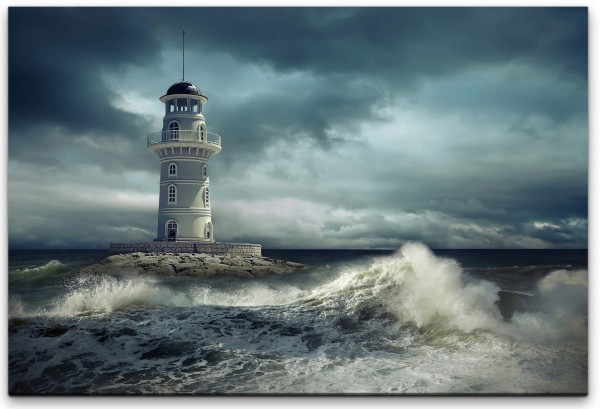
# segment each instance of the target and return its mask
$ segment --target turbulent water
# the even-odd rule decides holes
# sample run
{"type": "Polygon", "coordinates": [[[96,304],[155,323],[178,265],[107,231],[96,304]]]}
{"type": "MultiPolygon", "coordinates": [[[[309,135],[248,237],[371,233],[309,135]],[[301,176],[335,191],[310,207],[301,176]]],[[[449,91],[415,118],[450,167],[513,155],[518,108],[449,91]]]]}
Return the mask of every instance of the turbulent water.
{"type": "Polygon", "coordinates": [[[418,243],[408,243],[396,252],[354,251],[272,251],[264,254],[310,264],[304,271],[255,279],[224,278],[84,276],[76,270],[105,256],[102,252],[58,252],[12,251],[9,256],[9,393],[14,394],[482,394],[586,394],[588,389],[587,286],[587,251],[432,251],[418,243]]]}

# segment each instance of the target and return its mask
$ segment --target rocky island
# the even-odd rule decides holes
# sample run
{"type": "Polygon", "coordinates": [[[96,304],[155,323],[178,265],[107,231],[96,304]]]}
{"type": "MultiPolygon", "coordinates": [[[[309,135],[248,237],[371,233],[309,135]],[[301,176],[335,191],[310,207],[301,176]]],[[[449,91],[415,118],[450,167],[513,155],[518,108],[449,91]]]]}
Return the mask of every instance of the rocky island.
{"type": "Polygon", "coordinates": [[[244,255],[240,254],[176,253],[154,252],[134,252],[123,254],[114,254],[93,265],[83,268],[81,272],[91,274],[139,274],[205,277],[216,276],[247,277],[258,277],[273,273],[278,274],[284,274],[304,268],[304,264],[270,258],[259,255],[248,254],[244,255]]]}

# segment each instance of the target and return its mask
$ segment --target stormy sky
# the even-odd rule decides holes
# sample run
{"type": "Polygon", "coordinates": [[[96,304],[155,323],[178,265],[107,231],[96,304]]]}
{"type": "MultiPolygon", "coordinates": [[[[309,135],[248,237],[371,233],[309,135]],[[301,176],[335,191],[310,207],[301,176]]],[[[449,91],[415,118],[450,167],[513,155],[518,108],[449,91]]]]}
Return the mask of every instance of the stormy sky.
{"type": "Polygon", "coordinates": [[[587,248],[588,234],[588,15],[583,8],[13,8],[9,8],[8,49],[8,220],[10,248],[106,248],[110,242],[150,241],[156,238],[159,172],[158,159],[146,150],[146,135],[160,130],[164,108],[158,98],[182,77],[181,30],[186,30],[185,79],[194,82],[210,100],[204,109],[208,130],[222,135],[222,152],[211,159],[211,201],[216,240],[260,243],[266,248],[396,248],[406,241],[421,241],[434,248],[587,248]]]}

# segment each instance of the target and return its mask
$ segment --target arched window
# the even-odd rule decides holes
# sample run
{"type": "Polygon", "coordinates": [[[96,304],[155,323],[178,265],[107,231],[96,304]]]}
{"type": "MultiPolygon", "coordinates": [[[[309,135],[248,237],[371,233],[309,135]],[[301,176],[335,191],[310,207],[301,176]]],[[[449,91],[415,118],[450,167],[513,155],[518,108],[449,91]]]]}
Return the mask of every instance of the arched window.
{"type": "Polygon", "coordinates": [[[205,188],[204,197],[204,203],[205,207],[209,207],[209,187],[205,188]]]}
{"type": "Polygon", "coordinates": [[[206,136],[206,132],[204,126],[205,125],[200,125],[200,140],[203,141],[205,140],[206,136]]]}
{"type": "Polygon", "coordinates": [[[170,163],[168,169],[168,176],[170,177],[177,176],[177,165],[174,163],[170,163]]]}
{"type": "Polygon", "coordinates": [[[178,231],[177,233],[178,227],[178,223],[174,220],[169,220],[166,224],[166,232],[165,237],[166,235],[167,240],[172,242],[177,241],[178,231]]]}
{"type": "Polygon", "coordinates": [[[177,199],[177,187],[174,185],[170,185],[168,188],[168,203],[171,204],[175,204],[177,199]]]}
{"type": "Polygon", "coordinates": [[[207,165],[203,165],[202,170],[202,175],[205,179],[208,176],[207,171],[207,165]]]}
{"type": "Polygon", "coordinates": [[[168,140],[179,140],[179,132],[180,126],[178,122],[177,121],[173,121],[169,123],[168,130],[168,140]]]}

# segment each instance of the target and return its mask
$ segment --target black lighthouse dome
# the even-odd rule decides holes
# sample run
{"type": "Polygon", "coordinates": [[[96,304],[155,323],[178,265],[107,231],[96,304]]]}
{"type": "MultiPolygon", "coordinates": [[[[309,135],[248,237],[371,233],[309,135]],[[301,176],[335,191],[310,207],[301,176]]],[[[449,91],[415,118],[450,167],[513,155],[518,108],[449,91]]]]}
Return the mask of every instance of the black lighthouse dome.
{"type": "Polygon", "coordinates": [[[168,88],[166,95],[182,94],[193,95],[201,96],[200,90],[197,86],[192,83],[188,81],[181,81],[175,83],[168,88]]]}
{"type": "Polygon", "coordinates": [[[200,99],[204,103],[208,102],[208,98],[202,94],[197,86],[191,82],[183,80],[171,85],[168,89],[165,95],[159,98],[162,102],[166,102],[168,100],[173,99],[175,95],[187,95],[192,96],[192,100],[193,99],[200,99]],[[201,97],[199,98],[193,98],[194,97],[201,97]]]}

